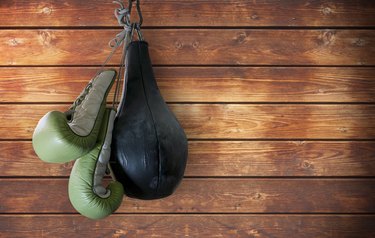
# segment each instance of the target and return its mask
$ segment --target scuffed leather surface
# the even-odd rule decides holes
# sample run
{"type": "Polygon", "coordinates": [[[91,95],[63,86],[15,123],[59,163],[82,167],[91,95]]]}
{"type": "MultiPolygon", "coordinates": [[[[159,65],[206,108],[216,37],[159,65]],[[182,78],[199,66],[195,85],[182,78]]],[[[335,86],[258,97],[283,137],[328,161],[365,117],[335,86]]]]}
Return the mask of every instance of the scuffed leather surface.
{"type": "Polygon", "coordinates": [[[123,187],[120,182],[112,181],[106,189],[102,184],[102,179],[104,175],[104,172],[109,160],[110,152],[110,146],[112,134],[112,125],[115,114],[112,109],[107,109],[105,113],[100,132],[96,145],[90,152],[76,161],[71,172],[69,182],[69,197],[72,204],[77,211],[88,218],[95,219],[101,219],[113,213],[120,205],[122,201],[124,192],[123,187]]]}
{"type": "MultiPolygon", "coordinates": [[[[34,150],[40,159],[46,162],[57,163],[62,163],[77,159],[91,150],[95,144],[101,124],[106,105],[106,98],[115,79],[116,75],[116,71],[112,70],[106,70],[109,72],[106,78],[99,78],[104,81],[105,79],[107,87],[101,101],[95,105],[98,109],[96,109],[97,113],[94,119],[92,116],[93,125],[91,131],[86,136],[82,136],[75,133],[69,125],[69,121],[66,114],[58,111],[53,111],[49,112],[41,118],[36,127],[33,134],[32,142],[34,150]]],[[[83,123],[87,123],[86,118],[83,123]]]]}
{"type": "Polygon", "coordinates": [[[187,156],[187,140],[184,132],[177,120],[161,96],[154,77],[151,63],[148,52],[148,46],[146,42],[133,42],[128,46],[127,59],[127,83],[126,94],[119,107],[118,113],[115,123],[112,144],[112,153],[111,160],[113,171],[117,178],[124,186],[125,192],[128,196],[143,199],[155,199],[164,197],[172,194],[180,182],[183,176],[186,164],[187,156]]]}

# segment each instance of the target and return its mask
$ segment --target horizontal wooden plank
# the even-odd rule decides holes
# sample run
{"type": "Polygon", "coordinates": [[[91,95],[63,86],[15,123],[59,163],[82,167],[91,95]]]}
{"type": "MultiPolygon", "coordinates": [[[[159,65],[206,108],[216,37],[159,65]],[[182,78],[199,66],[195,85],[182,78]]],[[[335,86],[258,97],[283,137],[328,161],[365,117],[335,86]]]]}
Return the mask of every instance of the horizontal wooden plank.
{"type": "Polygon", "coordinates": [[[374,216],[366,215],[114,215],[102,220],[90,220],[79,215],[0,215],[0,236],[6,238],[51,237],[99,237],[125,237],[129,238],[136,237],[217,237],[299,237],[303,238],[326,237],[332,238],[353,237],[369,238],[375,236],[375,221],[374,216]]]}
{"type": "MultiPolygon", "coordinates": [[[[169,102],[375,102],[375,68],[331,67],[224,67],[217,68],[210,67],[154,67],[158,85],[165,100],[169,102]]],[[[98,68],[90,67],[6,67],[1,69],[0,88],[1,97],[0,102],[72,102],[95,74],[98,68]]],[[[112,99],[113,95],[108,96],[112,99]]]]}
{"type": "MultiPolygon", "coordinates": [[[[236,179],[184,179],[179,187],[173,195],[164,199],[154,200],[138,200],[125,197],[121,206],[118,211],[122,213],[246,213],[252,212],[259,213],[375,213],[375,179],[369,179],[236,179]]],[[[0,179],[0,194],[7,194],[1,200],[0,213],[59,213],[76,212],[69,201],[67,191],[68,179],[0,179]]]]}
{"type": "MultiPolygon", "coordinates": [[[[375,65],[375,30],[279,30],[221,29],[159,29],[157,30],[144,30],[145,39],[150,42],[150,54],[154,64],[171,65],[288,65],[375,65]]],[[[50,30],[46,29],[40,30],[0,30],[0,65],[101,65],[110,51],[107,44],[120,30],[50,30]]],[[[117,54],[112,62],[119,63],[119,54],[117,54]]]]}
{"type": "MultiPolygon", "coordinates": [[[[325,1],[321,0],[315,1],[299,1],[287,0],[279,1],[275,0],[259,1],[233,0],[225,1],[203,0],[186,0],[182,1],[170,0],[161,2],[156,0],[141,1],[141,6],[144,19],[144,25],[149,27],[156,26],[374,26],[375,5],[370,1],[362,0],[353,1],[345,0],[325,1]]],[[[2,0],[0,6],[0,26],[4,27],[23,26],[113,26],[118,25],[113,16],[113,9],[118,6],[104,0],[91,0],[90,4],[77,0],[35,2],[23,0],[2,0]]]]}
{"type": "Polygon", "coordinates": [[[281,141],[267,141],[263,142],[255,141],[239,141],[231,142],[227,141],[215,142],[189,141],[189,157],[186,172],[187,176],[375,176],[375,142],[305,142],[291,141],[287,142],[281,141]]]}
{"type": "MultiPolygon", "coordinates": [[[[375,139],[375,105],[350,105],[346,104],[340,105],[280,104],[260,104],[256,105],[240,104],[173,104],[169,106],[183,126],[189,139],[207,139],[211,138],[232,139],[276,139],[280,138],[289,139],[305,139],[309,138],[318,139],[375,139]]],[[[66,111],[69,105],[63,105],[24,104],[20,105],[14,104],[2,104],[0,108],[0,139],[30,139],[38,120],[47,112],[53,110],[66,111]]]]}
{"type": "Polygon", "coordinates": [[[175,113],[182,124],[189,138],[232,138],[236,139],[253,138],[290,138],[341,139],[359,138],[375,139],[375,105],[285,105],[281,104],[265,105],[243,105],[239,104],[205,105],[183,104],[185,105],[172,105],[170,106],[175,113]]]}
{"type": "MultiPolygon", "coordinates": [[[[346,141],[342,142],[296,141],[189,141],[189,156],[185,176],[229,176],[233,177],[240,176],[375,176],[375,142],[368,142],[346,141]]],[[[0,141],[0,166],[1,176],[69,176],[73,163],[59,164],[53,164],[45,163],[37,158],[29,141],[0,141]]]]}

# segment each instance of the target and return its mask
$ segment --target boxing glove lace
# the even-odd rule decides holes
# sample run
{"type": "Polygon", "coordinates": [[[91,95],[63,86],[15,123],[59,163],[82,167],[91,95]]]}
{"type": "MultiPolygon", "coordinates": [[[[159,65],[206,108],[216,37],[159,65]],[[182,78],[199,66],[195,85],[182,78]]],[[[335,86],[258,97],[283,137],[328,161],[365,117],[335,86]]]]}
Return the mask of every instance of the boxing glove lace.
{"type": "Polygon", "coordinates": [[[46,162],[58,163],[62,163],[74,160],[86,154],[92,149],[96,142],[101,124],[106,105],[106,99],[116,77],[116,70],[105,70],[97,74],[89,83],[67,112],[51,111],[44,115],[38,123],[34,131],[32,139],[33,148],[40,159],[46,162]]]}

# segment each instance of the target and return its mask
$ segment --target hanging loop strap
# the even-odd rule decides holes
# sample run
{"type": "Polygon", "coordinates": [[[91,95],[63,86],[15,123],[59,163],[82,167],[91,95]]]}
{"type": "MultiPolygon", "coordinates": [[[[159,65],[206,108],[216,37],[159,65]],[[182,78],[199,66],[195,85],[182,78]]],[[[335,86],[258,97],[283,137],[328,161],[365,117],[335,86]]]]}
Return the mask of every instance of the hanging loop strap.
{"type": "MultiPolygon", "coordinates": [[[[114,38],[109,41],[109,45],[112,49],[110,53],[102,65],[102,69],[107,64],[121,44],[132,34],[132,27],[130,21],[130,13],[129,9],[124,8],[124,6],[122,2],[118,0],[116,0],[112,2],[118,4],[119,4],[121,8],[116,8],[114,12],[115,17],[116,17],[119,24],[121,26],[125,29],[124,30],[117,34],[114,38]]],[[[122,58],[126,57],[123,54],[122,58]]],[[[126,45],[129,42],[125,42],[126,45]]]]}
{"type": "Polygon", "coordinates": [[[143,19],[140,7],[140,1],[138,0],[129,0],[128,2],[129,4],[127,10],[125,7],[122,1],[118,0],[116,0],[112,2],[118,4],[119,4],[120,8],[115,9],[114,13],[120,26],[124,27],[124,31],[118,34],[117,35],[110,43],[111,48],[112,47],[117,46],[122,42],[125,37],[126,33],[126,31],[130,31],[133,27],[137,32],[138,38],[142,42],[143,38],[141,31],[141,26],[143,22],[143,19]],[[130,17],[133,4],[133,2],[136,2],[136,6],[139,19],[139,21],[137,22],[131,22],[130,17]]]}
{"type": "Polygon", "coordinates": [[[132,40],[134,31],[137,31],[138,38],[141,42],[144,39],[140,30],[143,20],[140,8],[139,0],[129,0],[129,5],[126,9],[123,2],[119,0],[115,0],[113,3],[119,4],[120,8],[115,8],[114,14],[117,20],[119,25],[123,27],[124,29],[116,35],[113,39],[109,41],[109,45],[112,49],[109,55],[103,64],[102,68],[107,64],[114,54],[119,47],[123,44],[122,54],[119,68],[116,81],[115,87],[115,91],[112,106],[114,109],[119,101],[118,99],[120,92],[120,87],[119,87],[121,75],[122,73],[124,78],[124,82],[126,85],[125,79],[125,75],[124,68],[125,64],[126,50],[128,45],[132,40]],[[132,6],[134,1],[136,1],[136,5],[139,18],[139,22],[131,22],[130,17],[132,6]]]}
{"type": "Polygon", "coordinates": [[[133,23],[136,23],[137,27],[139,30],[143,22],[143,18],[140,7],[140,3],[139,0],[129,0],[128,3],[128,8],[125,8],[123,3],[119,0],[116,0],[112,2],[120,5],[120,8],[115,9],[115,15],[117,19],[120,26],[125,26],[125,25],[129,26],[133,23]],[[136,2],[136,7],[139,20],[138,22],[131,22],[130,19],[131,12],[133,4],[133,2],[136,2]]]}
{"type": "Polygon", "coordinates": [[[131,24],[130,21],[130,16],[131,10],[130,8],[126,9],[121,1],[117,0],[116,0],[112,2],[120,5],[120,8],[115,9],[114,13],[120,26],[128,26],[131,24]]]}

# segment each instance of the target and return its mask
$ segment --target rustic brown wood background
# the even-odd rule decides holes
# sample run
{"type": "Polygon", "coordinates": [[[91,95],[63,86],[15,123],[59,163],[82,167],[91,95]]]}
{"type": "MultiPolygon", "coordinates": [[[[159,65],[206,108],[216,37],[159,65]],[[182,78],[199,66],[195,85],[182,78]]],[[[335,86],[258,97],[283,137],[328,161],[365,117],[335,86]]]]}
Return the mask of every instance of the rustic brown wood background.
{"type": "MultiPolygon", "coordinates": [[[[50,109],[66,110],[109,53],[107,42],[120,30],[113,15],[114,5],[108,0],[81,1],[77,0],[36,1],[22,0],[0,0],[0,237],[255,237],[375,237],[375,2],[368,0],[248,0],[165,0],[141,0],[144,19],[144,34],[149,43],[156,76],[161,92],[184,127],[188,136],[190,153],[185,178],[175,194],[165,199],[146,201],[124,198],[123,204],[115,214],[101,221],[92,221],[81,216],[72,208],[67,195],[67,182],[72,164],[45,164],[36,157],[31,146],[31,136],[38,119],[50,109]]],[[[118,54],[111,63],[118,62],[118,54]]]]}

